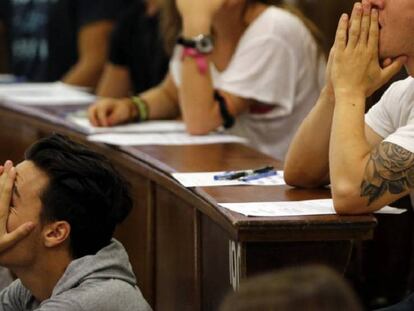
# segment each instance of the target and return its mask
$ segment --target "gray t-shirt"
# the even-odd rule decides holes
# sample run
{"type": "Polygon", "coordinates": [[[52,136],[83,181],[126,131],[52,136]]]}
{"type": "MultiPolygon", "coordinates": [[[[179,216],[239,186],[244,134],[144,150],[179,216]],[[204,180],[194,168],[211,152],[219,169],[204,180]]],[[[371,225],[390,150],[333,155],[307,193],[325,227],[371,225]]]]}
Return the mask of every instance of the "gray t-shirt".
{"type": "Polygon", "coordinates": [[[0,311],[82,311],[124,311],[128,310],[145,311],[152,310],[137,287],[135,277],[132,271],[126,251],[118,241],[113,240],[108,246],[100,250],[96,255],[86,256],[72,261],[55,287],[50,298],[39,303],[33,296],[29,290],[23,286],[19,279],[14,282],[0,293],[0,311]]]}

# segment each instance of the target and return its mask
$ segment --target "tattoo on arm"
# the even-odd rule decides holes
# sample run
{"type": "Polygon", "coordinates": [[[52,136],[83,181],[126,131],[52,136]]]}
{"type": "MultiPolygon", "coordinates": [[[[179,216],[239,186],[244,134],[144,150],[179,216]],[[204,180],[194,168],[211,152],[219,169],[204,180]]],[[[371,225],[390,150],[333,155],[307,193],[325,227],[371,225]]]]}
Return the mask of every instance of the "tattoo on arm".
{"type": "Polygon", "coordinates": [[[368,206],[387,192],[398,195],[414,188],[414,154],[399,146],[388,142],[383,142],[373,149],[373,150],[367,164],[364,175],[364,178],[361,184],[361,197],[367,197],[369,201],[368,206]]]}

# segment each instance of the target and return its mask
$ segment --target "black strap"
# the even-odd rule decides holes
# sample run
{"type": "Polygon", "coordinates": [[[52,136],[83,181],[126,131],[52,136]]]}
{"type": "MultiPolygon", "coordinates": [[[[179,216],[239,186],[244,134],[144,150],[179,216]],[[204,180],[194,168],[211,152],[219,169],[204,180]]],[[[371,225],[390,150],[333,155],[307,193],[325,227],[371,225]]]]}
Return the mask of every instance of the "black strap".
{"type": "Polygon", "coordinates": [[[185,38],[181,36],[177,38],[176,43],[185,47],[195,48],[196,46],[195,42],[194,41],[194,40],[189,39],[185,39],[185,38]]]}
{"type": "Polygon", "coordinates": [[[219,104],[220,113],[222,117],[223,120],[223,124],[224,128],[229,129],[229,128],[234,127],[233,126],[235,122],[235,118],[230,114],[228,110],[226,101],[224,97],[217,91],[214,91],[214,98],[219,104]]]}

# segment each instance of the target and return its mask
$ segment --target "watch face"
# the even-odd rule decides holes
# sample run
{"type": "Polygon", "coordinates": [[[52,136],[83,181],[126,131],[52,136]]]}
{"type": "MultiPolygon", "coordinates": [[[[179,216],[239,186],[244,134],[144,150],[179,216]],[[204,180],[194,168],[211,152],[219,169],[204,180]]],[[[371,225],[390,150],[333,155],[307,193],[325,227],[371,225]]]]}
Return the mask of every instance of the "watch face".
{"type": "Polygon", "coordinates": [[[213,49],[213,40],[211,36],[207,35],[200,35],[196,37],[195,42],[195,47],[199,52],[204,53],[210,53],[213,49]]]}

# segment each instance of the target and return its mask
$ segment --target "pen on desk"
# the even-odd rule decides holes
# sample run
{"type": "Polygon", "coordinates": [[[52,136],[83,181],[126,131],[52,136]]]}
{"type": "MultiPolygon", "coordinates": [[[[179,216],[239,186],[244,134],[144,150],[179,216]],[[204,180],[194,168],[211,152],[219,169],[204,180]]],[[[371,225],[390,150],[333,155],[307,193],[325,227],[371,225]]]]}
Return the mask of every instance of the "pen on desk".
{"type": "Polygon", "coordinates": [[[238,179],[245,182],[259,179],[271,176],[277,175],[277,173],[276,171],[272,169],[273,170],[265,171],[260,173],[256,173],[245,176],[238,179]]]}
{"type": "Polygon", "coordinates": [[[263,173],[268,172],[273,170],[273,166],[266,166],[261,168],[248,170],[231,171],[219,174],[214,176],[214,180],[232,180],[237,179],[251,175],[263,173]]]}

